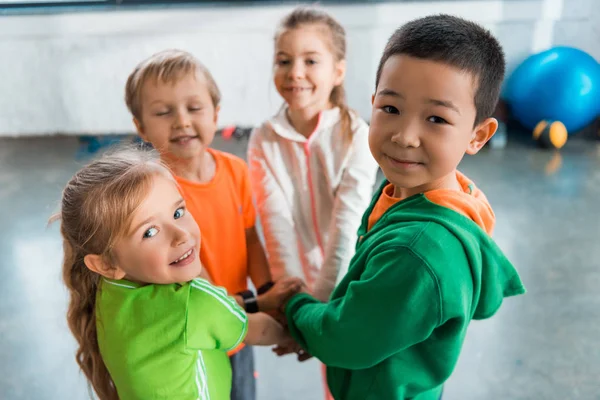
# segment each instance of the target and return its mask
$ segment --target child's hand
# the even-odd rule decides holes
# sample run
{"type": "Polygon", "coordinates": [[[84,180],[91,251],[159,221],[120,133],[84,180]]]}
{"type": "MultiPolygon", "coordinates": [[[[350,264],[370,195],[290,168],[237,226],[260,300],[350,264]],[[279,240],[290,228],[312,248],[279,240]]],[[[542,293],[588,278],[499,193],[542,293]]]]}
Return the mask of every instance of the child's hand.
{"type": "Polygon", "coordinates": [[[303,284],[302,280],[300,278],[292,277],[286,277],[277,281],[269,291],[257,297],[257,299],[260,311],[266,312],[279,309],[284,302],[286,302],[295,294],[300,290],[303,284]]]}
{"type": "Polygon", "coordinates": [[[287,354],[296,353],[298,361],[303,362],[313,357],[307,352],[298,344],[293,340],[286,343],[282,343],[273,349],[273,352],[277,354],[278,356],[282,356],[287,354]]]}
{"type": "Polygon", "coordinates": [[[298,344],[297,346],[296,344],[290,345],[281,344],[273,348],[272,351],[278,355],[279,356],[281,356],[293,353],[297,353],[300,349],[297,349],[298,344]]]}
{"type": "MultiPolygon", "coordinates": [[[[302,280],[301,285],[300,289],[294,294],[302,293],[306,293],[312,296],[312,292],[309,290],[307,285],[302,280]]],[[[279,309],[285,316],[285,310],[289,301],[292,297],[290,296],[282,302],[279,309]]]]}

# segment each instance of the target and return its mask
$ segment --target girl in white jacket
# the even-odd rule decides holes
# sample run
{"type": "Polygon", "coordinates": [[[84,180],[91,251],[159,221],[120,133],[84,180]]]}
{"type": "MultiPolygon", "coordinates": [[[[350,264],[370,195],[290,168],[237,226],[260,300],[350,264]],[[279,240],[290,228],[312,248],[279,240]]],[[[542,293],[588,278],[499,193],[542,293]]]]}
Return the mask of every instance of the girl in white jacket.
{"type": "Polygon", "coordinates": [[[328,14],[312,8],[298,8],[283,19],[275,37],[274,84],[285,103],[277,114],[252,132],[249,144],[248,157],[251,179],[264,236],[266,251],[274,280],[284,276],[295,276],[303,278],[316,298],[327,302],[335,286],[346,272],[354,250],[357,230],[362,216],[370,202],[378,168],[369,150],[367,124],[346,106],[344,87],[346,42],[344,29],[328,14]]]}

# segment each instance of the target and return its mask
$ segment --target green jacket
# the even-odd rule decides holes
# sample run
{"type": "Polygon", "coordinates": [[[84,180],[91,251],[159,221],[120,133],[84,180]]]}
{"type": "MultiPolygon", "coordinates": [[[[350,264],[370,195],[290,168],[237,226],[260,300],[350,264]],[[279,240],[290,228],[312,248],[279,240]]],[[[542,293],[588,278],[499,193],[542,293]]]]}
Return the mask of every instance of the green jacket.
{"type": "MultiPolygon", "coordinates": [[[[401,400],[405,399],[438,400],[443,384],[455,368],[470,320],[489,318],[497,311],[505,297],[522,294],[525,290],[515,269],[489,235],[471,219],[458,212],[432,202],[425,194],[415,195],[391,206],[367,233],[368,218],[382,191],[384,183],[363,217],[356,249],[347,274],[332,294],[330,303],[322,303],[307,294],[299,294],[293,297],[286,308],[289,328],[295,339],[311,354],[327,365],[327,379],[332,394],[336,400],[401,400]]],[[[483,195],[484,206],[473,208],[478,212],[492,212],[483,195]]],[[[481,201],[464,192],[466,204],[481,201]]]]}

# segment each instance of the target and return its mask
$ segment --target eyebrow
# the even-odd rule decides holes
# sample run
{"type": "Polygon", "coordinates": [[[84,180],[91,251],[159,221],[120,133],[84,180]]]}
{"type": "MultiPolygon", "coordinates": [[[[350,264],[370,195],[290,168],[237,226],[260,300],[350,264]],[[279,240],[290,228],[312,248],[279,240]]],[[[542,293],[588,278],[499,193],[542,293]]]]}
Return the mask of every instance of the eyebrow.
{"type": "Polygon", "coordinates": [[[153,101],[148,105],[153,106],[156,104],[159,104],[164,105],[165,102],[164,101],[159,99],[160,100],[155,100],[153,101]]]}
{"type": "Polygon", "coordinates": [[[454,111],[460,115],[462,115],[461,114],[458,108],[450,101],[435,99],[427,99],[426,103],[444,107],[448,108],[454,111]]]}
{"type": "MultiPolygon", "coordinates": [[[[192,100],[201,102],[201,97],[196,94],[192,94],[185,99],[188,100],[192,100]]],[[[158,99],[153,101],[148,105],[152,106],[156,104],[165,105],[166,103],[164,100],[158,99]]]]}
{"type": "Polygon", "coordinates": [[[377,93],[377,96],[387,96],[394,97],[402,99],[404,99],[404,96],[401,94],[391,89],[385,88],[384,88],[377,93]]]}
{"type": "MultiPolygon", "coordinates": [[[[321,55],[321,53],[317,51],[307,51],[307,52],[300,53],[305,56],[317,55],[321,55]]],[[[275,55],[280,56],[289,56],[289,54],[285,52],[281,51],[280,51],[275,55]]]]}
{"type": "MultiPolygon", "coordinates": [[[[156,217],[153,215],[143,221],[137,225],[134,229],[130,231],[132,233],[130,234],[137,232],[141,227],[150,222],[156,217]]],[[[184,202],[184,200],[183,198],[179,198],[173,205],[173,207],[176,207],[184,202]]]]}

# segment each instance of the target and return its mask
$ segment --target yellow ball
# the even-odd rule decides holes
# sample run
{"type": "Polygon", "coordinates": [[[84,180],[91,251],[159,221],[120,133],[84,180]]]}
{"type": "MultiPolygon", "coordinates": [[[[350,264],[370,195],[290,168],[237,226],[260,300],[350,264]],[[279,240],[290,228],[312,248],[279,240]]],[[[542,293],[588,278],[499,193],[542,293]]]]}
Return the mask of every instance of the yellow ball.
{"type": "Polygon", "coordinates": [[[549,121],[543,120],[536,125],[533,132],[533,137],[542,148],[549,148],[560,149],[566,144],[568,137],[568,133],[566,128],[562,122],[558,121],[549,121]]]}

